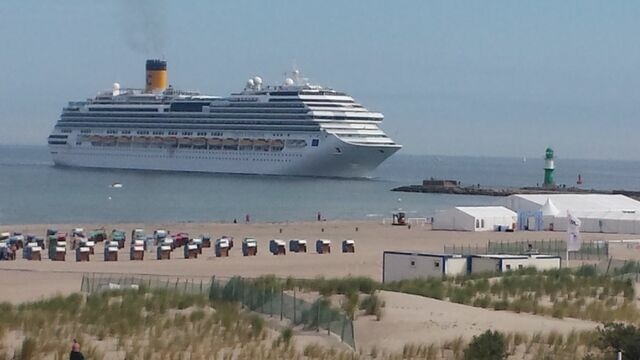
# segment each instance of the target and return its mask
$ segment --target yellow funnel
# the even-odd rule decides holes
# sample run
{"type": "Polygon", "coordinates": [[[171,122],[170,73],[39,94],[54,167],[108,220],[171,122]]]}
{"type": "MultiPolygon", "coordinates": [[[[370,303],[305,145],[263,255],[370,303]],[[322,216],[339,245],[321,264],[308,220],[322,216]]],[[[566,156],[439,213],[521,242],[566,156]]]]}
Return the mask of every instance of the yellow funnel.
{"type": "Polygon", "coordinates": [[[167,61],[152,59],[146,61],[146,81],[145,92],[152,93],[156,93],[164,91],[168,87],[167,72],[167,61]]]}

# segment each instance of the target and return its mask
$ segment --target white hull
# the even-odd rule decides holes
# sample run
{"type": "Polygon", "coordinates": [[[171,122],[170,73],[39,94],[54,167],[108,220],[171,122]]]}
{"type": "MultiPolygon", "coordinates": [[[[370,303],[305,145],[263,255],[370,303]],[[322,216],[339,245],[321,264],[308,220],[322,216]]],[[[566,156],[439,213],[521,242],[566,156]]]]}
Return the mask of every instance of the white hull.
{"type": "Polygon", "coordinates": [[[60,145],[49,145],[54,163],[61,166],[104,168],[221,173],[280,175],[333,177],[366,177],[381,163],[399,149],[399,145],[363,145],[347,143],[328,133],[316,148],[308,146],[302,149],[285,149],[279,152],[263,151],[188,149],[177,149],[142,147],[103,147],[60,145]]]}

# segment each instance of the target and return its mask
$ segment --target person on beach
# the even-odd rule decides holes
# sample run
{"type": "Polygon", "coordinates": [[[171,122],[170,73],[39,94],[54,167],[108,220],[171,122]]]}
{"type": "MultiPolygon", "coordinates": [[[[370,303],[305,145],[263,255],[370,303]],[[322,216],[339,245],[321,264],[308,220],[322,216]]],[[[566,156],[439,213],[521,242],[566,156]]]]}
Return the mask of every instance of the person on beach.
{"type": "Polygon", "coordinates": [[[80,352],[80,344],[76,341],[78,340],[74,339],[72,344],[72,348],[70,354],[69,360],[85,360],[85,359],[84,355],[80,352]]]}

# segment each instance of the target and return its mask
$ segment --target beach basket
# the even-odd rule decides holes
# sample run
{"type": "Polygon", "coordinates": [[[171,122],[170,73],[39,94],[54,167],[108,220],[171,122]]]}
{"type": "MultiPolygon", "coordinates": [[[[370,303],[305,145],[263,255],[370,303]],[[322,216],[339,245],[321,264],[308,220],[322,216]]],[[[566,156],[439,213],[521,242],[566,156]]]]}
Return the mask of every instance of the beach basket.
{"type": "Polygon", "coordinates": [[[342,243],[342,252],[345,253],[355,253],[355,244],[354,240],[344,240],[342,243]]]}
{"type": "Polygon", "coordinates": [[[157,247],[157,260],[169,260],[170,258],[171,253],[172,249],[170,245],[161,245],[157,247]]]}
{"type": "Polygon", "coordinates": [[[316,252],[319,254],[326,254],[330,253],[331,249],[331,241],[326,239],[320,239],[316,241],[316,252]]]}
{"type": "Polygon", "coordinates": [[[271,239],[269,245],[270,252],[274,255],[286,255],[286,249],[285,247],[286,245],[284,241],[276,239],[271,239]]]}
{"type": "Polygon", "coordinates": [[[242,243],[242,248],[243,256],[256,256],[257,254],[257,242],[255,239],[251,238],[245,238],[242,243]]]}

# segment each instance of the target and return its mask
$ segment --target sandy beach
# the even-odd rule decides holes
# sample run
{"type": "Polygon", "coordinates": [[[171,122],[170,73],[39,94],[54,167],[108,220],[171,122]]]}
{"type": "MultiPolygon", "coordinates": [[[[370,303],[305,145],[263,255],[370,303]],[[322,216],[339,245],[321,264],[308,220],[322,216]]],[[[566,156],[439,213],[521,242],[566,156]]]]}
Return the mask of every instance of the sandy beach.
{"type": "MultiPolygon", "coordinates": [[[[552,239],[563,240],[566,234],[559,232],[516,232],[512,233],[432,231],[429,225],[411,227],[384,225],[378,221],[328,221],[322,222],[268,223],[245,224],[193,223],[127,224],[49,224],[0,226],[0,231],[17,231],[43,236],[47,228],[52,227],[64,232],[70,232],[73,227],[81,227],[87,230],[104,227],[109,232],[113,229],[123,229],[129,238],[132,228],[144,228],[148,234],[155,229],[168,229],[171,233],[188,232],[192,237],[206,232],[214,239],[223,235],[233,236],[236,240],[228,258],[215,258],[213,248],[205,248],[198,259],[187,260],[182,257],[182,249],[174,250],[171,260],[159,261],[155,259],[154,248],[146,253],[144,261],[129,261],[128,245],[119,251],[119,262],[103,262],[103,244],[97,244],[90,262],[77,263],[73,251],[68,250],[65,262],[48,261],[44,250],[42,261],[26,261],[19,252],[17,261],[1,261],[0,265],[3,275],[0,279],[0,286],[15,290],[0,292],[0,301],[19,301],[30,300],[60,292],[64,294],[79,290],[81,274],[94,272],[103,273],[168,275],[184,277],[239,276],[252,277],[269,274],[285,277],[311,278],[321,276],[327,277],[366,276],[381,281],[382,252],[386,250],[416,250],[442,253],[444,245],[485,246],[488,240],[497,241],[547,240],[552,239]],[[297,238],[309,240],[309,253],[289,253],[285,256],[276,257],[268,252],[268,241],[275,238],[286,240],[297,238]],[[241,251],[241,240],[245,237],[252,237],[258,240],[259,251],[257,257],[243,257],[241,251]],[[321,238],[332,239],[332,253],[323,255],[315,254],[314,240],[321,238]],[[352,254],[341,254],[340,242],[345,239],[353,239],[356,243],[356,252],[352,254]]],[[[624,239],[630,236],[615,234],[583,234],[584,240],[624,239]]]]}
{"type": "MultiPolygon", "coordinates": [[[[406,227],[393,226],[376,221],[330,221],[314,222],[239,224],[200,223],[126,224],[47,224],[12,226],[0,226],[0,231],[15,231],[44,235],[47,227],[53,227],[68,233],[75,227],[82,227],[87,230],[104,227],[108,232],[115,228],[124,230],[127,234],[127,244],[119,253],[119,262],[103,262],[103,244],[97,244],[90,262],[76,262],[73,251],[68,250],[65,262],[49,261],[44,250],[42,262],[24,260],[19,252],[17,261],[0,261],[0,287],[5,290],[0,293],[0,301],[24,302],[58,294],[69,294],[80,290],[82,275],[93,273],[164,275],[186,278],[200,278],[240,276],[252,277],[271,274],[282,277],[312,278],[320,276],[329,277],[364,276],[381,280],[383,250],[409,250],[442,252],[445,245],[486,246],[487,241],[563,240],[566,234],[561,232],[516,232],[512,233],[432,231],[429,225],[406,227]],[[170,260],[156,261],[154,249],[146,252],[144,261],[130,261],[128,251],[130,233],[133,228],[144,228],[148,234],[155,229],[167,229],[172,233],[187,232],[193,237],[203,233],[211,234],[212,239],[225,235],[235,237],[235,245],[228,258],[215,258],[214,248],[203,248],[203,254],[196,259],[185,260],[181,249],[175,249],[170,260]],[[277,257],[268,252],[268,241],[274,239],[307,239],[309,243],[308,253],[289,253],[277,257]],[[241,242],[244,237],[252,237],[258,240],[258,255],[254,257],[242,257],[241,242]],[[315,252],[314,241],[321,238],[333,240],[331,254],[320,255],[315,252]],[[354,239],[356,252],[351,254],[342,253],[340,245],[343,239],[354,239]]],[[[448,341],[457,337],[470,338],[488,329],[532,334],[554,330],[563,333],[573,330],[592,330],[598,325],[592,322],[567,319],[562,320],[533,315],[489,310],[406,294],[383,292],[381,296],[386,304],[382,321],[376,321],[371,317],[360,317],[354,322],[358,348],[369,349],[375,347],[390,352],[402,351],[404,345],[410,343],[427,344],[448,341]]],[[[583,234],[584,241],[633,238],[627,235],[594,234],[583,234]]],[[[316,336],[312,336],[309,341],[322,341],[316,336]]],[[[573,261],[571,265],[579,265],[578,261],[573,261]]]]}

